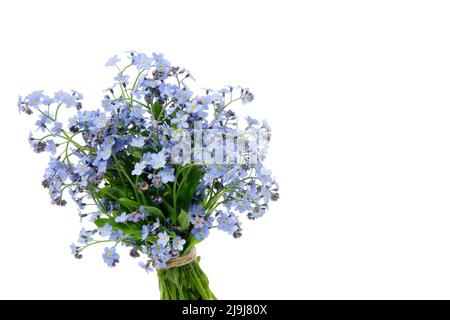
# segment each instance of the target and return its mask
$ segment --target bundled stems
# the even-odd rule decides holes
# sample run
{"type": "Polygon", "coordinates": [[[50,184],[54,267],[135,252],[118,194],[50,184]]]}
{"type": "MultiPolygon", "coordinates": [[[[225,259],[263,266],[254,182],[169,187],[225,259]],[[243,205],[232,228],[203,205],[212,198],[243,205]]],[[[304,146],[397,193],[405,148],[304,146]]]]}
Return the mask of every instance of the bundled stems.
{"type": "Polygon", "coordinates": [[[216,297],[209,288],[209,281],[206,275],[201,268],[199,264],[200,257],[198,257],[192,262],[183,266],[167,269],[161,269],[157,271],[158,279],[159,280],[160,296],[161,300],[216,300],[216,297]]]}

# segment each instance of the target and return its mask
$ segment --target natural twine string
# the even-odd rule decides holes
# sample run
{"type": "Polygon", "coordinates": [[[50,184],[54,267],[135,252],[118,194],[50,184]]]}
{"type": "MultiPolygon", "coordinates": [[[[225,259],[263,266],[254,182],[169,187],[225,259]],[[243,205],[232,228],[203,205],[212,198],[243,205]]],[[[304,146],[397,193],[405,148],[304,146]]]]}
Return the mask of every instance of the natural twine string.
{"type": "Polygon", "coordinates": [[[164,269],[165,270],[178,267],[192,263],[195,260],[196,256],[196,251],[195,247],[192,247],[187,254],[184,255],[170,260],[166,263],[166,267],[162,269],[164,269]]]}

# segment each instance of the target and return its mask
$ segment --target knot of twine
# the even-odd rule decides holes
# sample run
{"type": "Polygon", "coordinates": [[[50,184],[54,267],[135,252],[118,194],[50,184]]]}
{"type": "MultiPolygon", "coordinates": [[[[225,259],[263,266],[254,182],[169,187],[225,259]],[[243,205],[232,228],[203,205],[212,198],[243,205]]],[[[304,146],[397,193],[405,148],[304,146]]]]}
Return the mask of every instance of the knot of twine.
{"type": "Polygon", "coordinates": [[[197,255],[196,256],[196,251],[195,247],[192,247],[188,252],[188,253],[182,256],[175,258],[169,260],[166,264],[166,267],[162,269],[164,270],[179,267],[192,263],[195,259],[197,255]]]}

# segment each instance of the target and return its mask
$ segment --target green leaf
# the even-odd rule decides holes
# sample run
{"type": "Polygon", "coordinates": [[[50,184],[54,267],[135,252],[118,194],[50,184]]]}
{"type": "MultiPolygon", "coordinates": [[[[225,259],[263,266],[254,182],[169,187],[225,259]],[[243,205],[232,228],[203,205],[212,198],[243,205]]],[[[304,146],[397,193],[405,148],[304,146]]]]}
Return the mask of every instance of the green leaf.
{"type": "Polygon", "coordinates": [[[197,167],[193,167],[189,170],[183,172],[183,176],[184,182],[180,187],[180,189],[177,195],[177,208],[188,210],[191,204],[193,196],[197,190],[200,180],[203,174],[197,167]]]}
{"type": "Polygon", "coordinates": [[[113,219],[109,218],[100,218],[94,221],[94,222],[97,227],[103,227],[106,223],[110,223],[112,221],[110,220],[114,221],[113,219]]]}
{"type": "Polygon", "coordinates": [[[120,204],[121,204],[133,210],[138,209],[139,209],[140,205],[139,203],[133,200],[126,198],[119,198],[118,200],[120,204]]]}
{"type": "Polygon", "coordinates": [[[118,223],[112,218],[101,218],[94,221],[94,222],[97,227],[102,227],[107,223],[113,227],[113,229],[117,230],[121,230],[124,234],[127,234],[136,240],[141,240],[141,234],[138,226],[134,224],[126,225],[128,224],[118,223]]]}
{"type": "Polygon", "coordinates": [[[162,107],[158,102],[154,102],[152,106],[152,111],[155,118],[155,119],[159,119],[160,116],[162,111],[162,107]]]}
{"type": "Polygon", "coordinates": [[[176,212],[173,207],[172,207],[168,204],[167,203],[163,203],[163,205],[165,212],[168,212],[169,216],[169,218],[170,216],[172,220],[174,216],[175,218],[176,216],[176,212]]]}
{"type": "Polygon", "coordinates": [[[177,218],[179,226],[181,227],[181,231],[185,231],[189,226],[190,225],[188,217],[188,215],[182,208],[181,211],[177,218]]]}
{"type": "Polygon", "coordinates": [[[143,206],[150,214],[161,219],[165,220],[165,217],[163,213],[159,208],[151,206],[143,206]]]}
{"type": "Polygon", "coordinates": [[[135,158],[140,160],[142,157],[141,152],[137,151],[133,151],[135,152],[132,152],[132,156],[135,158]]]}

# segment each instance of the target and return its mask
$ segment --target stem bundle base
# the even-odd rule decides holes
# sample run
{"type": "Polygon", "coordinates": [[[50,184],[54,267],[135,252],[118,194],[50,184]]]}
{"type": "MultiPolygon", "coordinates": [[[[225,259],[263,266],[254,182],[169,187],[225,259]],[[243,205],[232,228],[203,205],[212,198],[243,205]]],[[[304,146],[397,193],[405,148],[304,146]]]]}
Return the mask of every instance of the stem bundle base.
{"type": "Polygon", "coordinates": [[[209,286],[209,281],[199,264],[199,256],[193,262],[182,266],[168,269],[161,269],[157,271],[159,281],[160,295],[161,300],[215,300],[217,299],[210,289],[209,286]]]}

